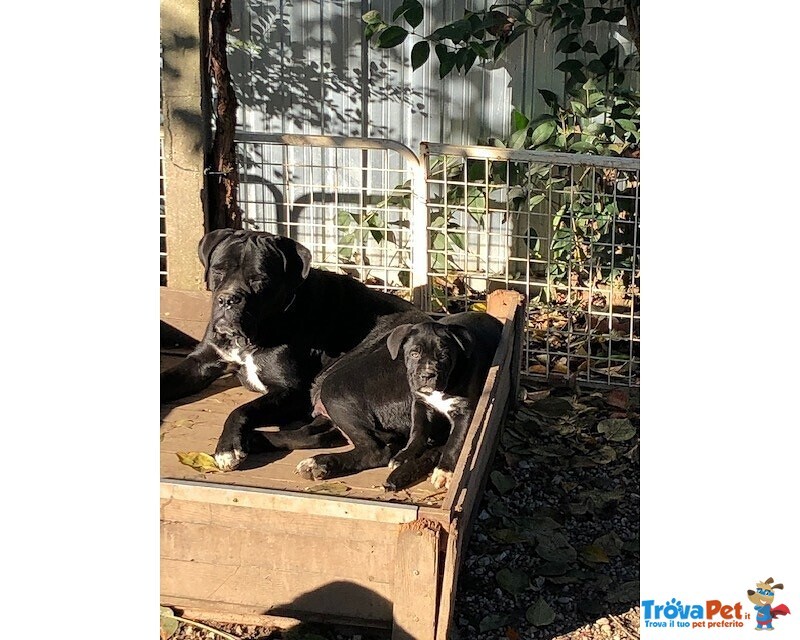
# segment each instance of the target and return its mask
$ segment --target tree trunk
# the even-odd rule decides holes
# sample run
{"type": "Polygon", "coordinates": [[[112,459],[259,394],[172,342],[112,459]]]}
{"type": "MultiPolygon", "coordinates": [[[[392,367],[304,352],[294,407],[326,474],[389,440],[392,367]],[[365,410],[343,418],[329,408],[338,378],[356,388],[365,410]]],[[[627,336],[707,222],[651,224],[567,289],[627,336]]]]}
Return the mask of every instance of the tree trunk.
{"type": "Polygon", "coordinates": [[[237,102],[228,67],[226,50],[227,38],[227,30],[231,22],[231,0],[212,0],[209,18],[210,29],[209,42],[209,69],[216,88],[215,123],[215,131],[212,149],[212,164],[208,184],[212,192],[210,200],[213,208],[210,217],[213,228],[233,228],[238,229],[242,227],[242,213],[237,201],[238,173],[234,138],[236,125],[237,102]]]}
{"type": "Polygon", "coordinates": [[[640,51],[640,44],[639,40],[640,34],[640,4],[639,0],[625,0],[625,4],[627,28],[637,51],[640,51]]]}

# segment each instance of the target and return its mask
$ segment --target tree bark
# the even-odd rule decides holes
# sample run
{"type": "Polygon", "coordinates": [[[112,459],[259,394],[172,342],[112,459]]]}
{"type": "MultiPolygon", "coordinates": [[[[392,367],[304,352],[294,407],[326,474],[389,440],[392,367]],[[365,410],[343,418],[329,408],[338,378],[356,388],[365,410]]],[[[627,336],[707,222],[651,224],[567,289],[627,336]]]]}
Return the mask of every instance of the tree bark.
{"type": "Polygon", "coordinates": [[[640,35],[640,4],[639,0],[625,0],[625,4],[627,28],[637,51],[640,51],[640,43],[639,39],[640,35]]]}
{"type": "Polygon", "coordinates": [[[212,149],[212,165],[208,183],[211,191],[212,212],[210,216],[213,228],[231,228],[238,229],[242,227],[242,213],[237,202],[238,174],[235,144],[234,139],[236,124],[237,101],[228,67],[226,50],[227,38],[227,30],[231,22],[231,0],[211,0],[209,20],[210,31],[209,38],[209,69],[216,88],[215,121],[215,131],[212,149]]]}

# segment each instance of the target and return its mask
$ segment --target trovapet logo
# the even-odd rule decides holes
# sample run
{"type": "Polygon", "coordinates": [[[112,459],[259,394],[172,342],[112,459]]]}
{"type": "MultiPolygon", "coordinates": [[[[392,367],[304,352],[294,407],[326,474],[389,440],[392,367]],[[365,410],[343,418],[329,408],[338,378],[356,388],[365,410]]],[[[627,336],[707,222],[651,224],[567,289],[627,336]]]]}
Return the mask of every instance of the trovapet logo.
{"type": "Polygon", "coordinates": [[[774,607],[772,606],[775,595],[775,590],[782,590],[784,587],[782,583],[773,584],[773,578],[769,577],[766,581],[756,583],[756,590],[747,590],[747,596],[751,603],[755,604],[756,618],[757,625],[756,629],[761,630],[773,630],[772,621],[779,616],[791,613],[787,606],[782,604],[774,607]]]}
{"type": "Polygon", "coordinates": [[[760,582],[756,582],[756,589],[747,590],[747,598],[755,607],[739,602],[727,602],[717,599],[686,603],[674,597],[659,604],[654,600],[645,600],[640,603],[644,628],[670,628],[707,629],[740,628],[750,627],[754,621],[756,630],[774,630],[773,622],[777,617],[791,613],[786,605],[773,606],[775,590],[783,589],[783,583],[773,584],[773,578],[760,582]]]}

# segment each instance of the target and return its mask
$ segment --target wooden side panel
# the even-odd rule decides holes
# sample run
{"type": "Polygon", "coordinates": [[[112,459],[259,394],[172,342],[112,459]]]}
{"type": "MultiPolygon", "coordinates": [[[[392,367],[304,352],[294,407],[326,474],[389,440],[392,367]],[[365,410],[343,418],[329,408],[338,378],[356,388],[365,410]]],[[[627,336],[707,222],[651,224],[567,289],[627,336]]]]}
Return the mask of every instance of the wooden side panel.
{"type": "Polygon", "coordinates": [[[437,607],[437,589],[439,573],[439,548],[441,536],[441,526],[438,522],[422,519],[402,525],[397,540],[394,573],[395,590],[393,595],[394,603],[392,640],[434,640],[435,634],[437,607]]]}
{"type": "Polygon", "coordinates": [[[384,622],[391,620],[395,572],[395,549],[401,525],[303,513],[282,512],[261,508],[175,499],[162,500],[161,545],[161,599],[164,604],[180,600],[202,601],[246,608],[256,614],[300,616],[308,613],[384,622]]]}

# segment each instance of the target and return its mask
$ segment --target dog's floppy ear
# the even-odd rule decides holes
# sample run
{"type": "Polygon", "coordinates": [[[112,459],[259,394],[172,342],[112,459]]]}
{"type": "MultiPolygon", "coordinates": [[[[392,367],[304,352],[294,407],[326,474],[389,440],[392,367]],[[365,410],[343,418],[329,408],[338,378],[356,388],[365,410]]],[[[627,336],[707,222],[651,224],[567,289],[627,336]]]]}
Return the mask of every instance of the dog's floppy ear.
{"type": "Polygon", "coordinates": [[[282,236],[274,236],[274,245],[277,250],[283,257],[285,270],[288,275],[298,275],[301,281],[307,278],[310,270],[312,257],[309,249],[292,239],[282,236]]]}
{"type": "Polygon", "coordinates": [[[472,335],[467,328],[460,325],[452,324],[447,327],[452,337],[459,345],[464,352],[465,356],[469,357],[472,352],[474,344],[474,340],[472,335]]]}
{"type": "Polygon", "coordinates": [[[387,345],[392,361],[396,359],[402,344],[413,326],[412,324],[403,324],[396,327],[389,335],[387,339],[387,345]]]}
{"type": "Polygon", "coordinates": [[[229,239],[236,231],[232,229],[220,229],[206,233],[200,241],[198,248],[198,252],[200,260],[205,270],[204,276],[207,288],[210,289],[209,274],[209,268],[211,256],[214,250],[225,240],[229,239]]]}

